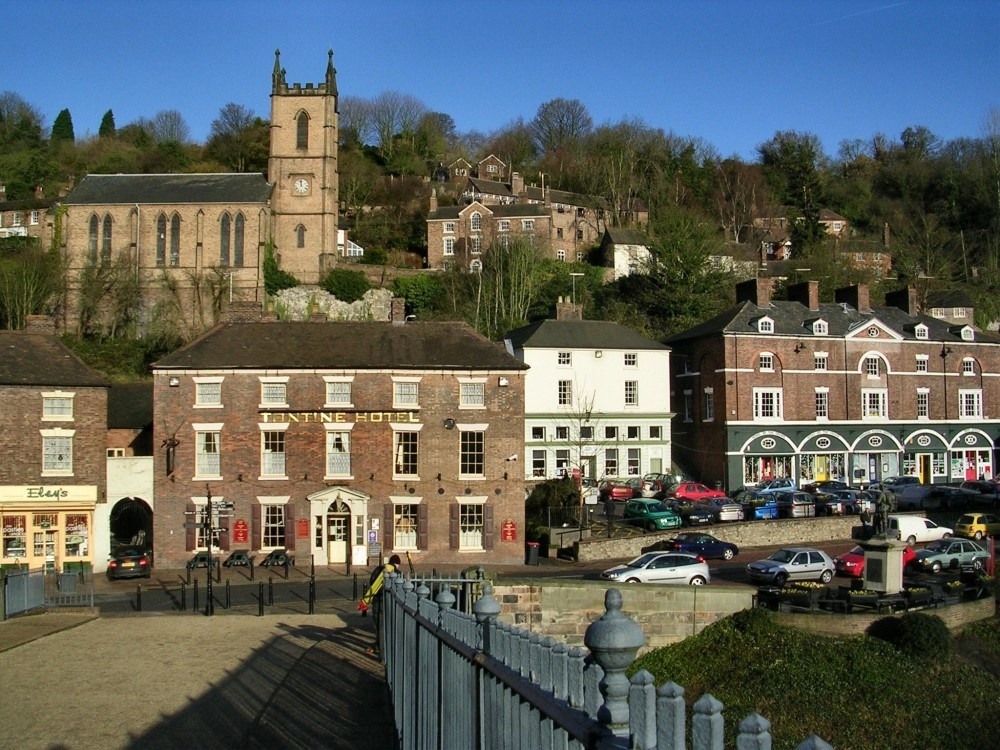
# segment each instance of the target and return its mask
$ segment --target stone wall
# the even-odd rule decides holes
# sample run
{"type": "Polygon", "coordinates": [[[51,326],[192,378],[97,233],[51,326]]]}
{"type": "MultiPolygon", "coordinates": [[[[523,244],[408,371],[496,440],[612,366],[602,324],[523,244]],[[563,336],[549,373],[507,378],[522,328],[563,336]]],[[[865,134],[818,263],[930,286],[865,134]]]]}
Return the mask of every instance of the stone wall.
{"type": "MultiPolygon", "coordinates": [[[[622,612],[639,623],[646,639],[642,652],[676,643],[698,633],[710,624],[731,614],[753,606],[754,590],[748,587],[713,585],[700,587],[678,586],[619,586],[623,599],[622,612]]],[[[596,581],[547,581],[541,586],[537,581],[505,582],[494,585],[494,596],[501,605],[500,620],[571,645],[581,647],[587,627],[605,613],[604,596],[609,584],[596,581]]],[[[859,635],[884,614],[784,613],[774,613],[782,624],[824,635],[859,635]]],[[[953,630],[994,615],[997,600],[991,598],[923,610],[939,617],[953,630]]]]}
{"type": "Polygon", "coordinates": [[[390,289],[371,289],[364,294],[361,300],[349,303],[339,300],[319,286],[303,285],[279,291],[274,297],[276,308],[283,319],[292,320],[308,320],[314,314],[321,314],[331,321],[389,321],[392,295],[390,289]]]}
{"type": "MultiPolygon", "coordinates": [[[[722,540],[737,544],[741,548],[748,547],[819,544],[851,538],[851,529],[859,524],[856,516],[804,518],[716,524],[703,530],[722,540]]],[[[578,561],[591,562],[635,557],[654,544],[674,536],[682,530],[674,530],[644,533],[629,537],[614,537],[609,539],[601,535],[577,541],[573,545],[578,561]]]]}

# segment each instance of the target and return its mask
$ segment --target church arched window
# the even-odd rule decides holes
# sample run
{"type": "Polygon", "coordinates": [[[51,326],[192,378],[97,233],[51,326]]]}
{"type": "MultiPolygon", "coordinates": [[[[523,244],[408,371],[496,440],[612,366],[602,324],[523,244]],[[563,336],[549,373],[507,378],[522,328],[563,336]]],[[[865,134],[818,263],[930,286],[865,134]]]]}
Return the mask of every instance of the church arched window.
{"type": "Polygon", "coordinates": [[[166,217],[162,213],[157,217],[156,232],[156,265],[160,267],[164,266],[166,262],[166,217]]]}
{"type": "Polygon", "coordinates": [[[179,215],[174,214],[171,221],[170,242],[170,265],[175,267],[179,265],[181,223],[179,215]]]}
{"type": "Polygon", "coordinates": [[[244,264],[244,233],[245,221],[242,213],[238,213],[235,218],[234,224],[233,263],[234,267],[242,267],[244,264]]]}
{"type": "Polygon", "coordinates": [[[99,221],[97,215],[92,215],[89,222],[88,245],[88,259],[91,264],[96,264],[97,260],[98,237],[99,227],[99,221]]]}
{"type": "Polygon", "coordinates": [[[102,244],[101,251],[101,259],[102,263],[107,264],[111,262],[112,234],[112,221],[110,215],[105,215],[103,222],[102,244]]]}
{"type": "Polygon", "coordinates": [[[228,267],[230,263],[230,244],[231,220],[229,214],[223,214],[220,223],[220,266],[224,267],[228,267]]]}
{"type": "Polygon", "coordinates": [[[296,145],[297,149],[308,149],[308,132],[309,120],[308,116],[304,111],[297,116],[296,145]]]}
{"type": "Polygon", "coordinates": [[[305,248],[305,240],[306,230],[303,225],[298,225],[296,229],[296,248],[305,248]]]}

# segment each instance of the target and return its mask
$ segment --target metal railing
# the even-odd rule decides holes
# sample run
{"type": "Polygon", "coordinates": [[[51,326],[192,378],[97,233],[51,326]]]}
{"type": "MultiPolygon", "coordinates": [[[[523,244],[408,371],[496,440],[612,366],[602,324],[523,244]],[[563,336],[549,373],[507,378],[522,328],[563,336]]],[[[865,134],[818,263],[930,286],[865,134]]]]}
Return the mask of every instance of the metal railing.
{"type": "MultiPolygon", "coordinates": [[[[397,573],[386,582],[380,638],[399,745],[403,750],[523,748],[551,748],[609,750],[716,750],[724,746],[723,705],[708,693],[695,702],[688,718],[683,689],[670,681],[657,689],[652,674],[642,669],[630,679],[625,674],[645,640],[638,625],[621,612],[621,592],[610,588],[605,595],[605,613],[586,629],[585,648],[574,647],[496,620],[501,610],[487,581],[454,580],[459,596],[440,580],[435,580],[436,595],[424,579],[405,579],[397,573]],[[455,609],[458,598],[470,599],[477,583],[481,592],[467,613],[455,609]]],[[[770,722],[754,712],[740,722],[735,746],[740,750],[765,750],[771,747],[770,722]]],[[[811,735],[795,750],[833,750],[824,740],[811,735]]]]}

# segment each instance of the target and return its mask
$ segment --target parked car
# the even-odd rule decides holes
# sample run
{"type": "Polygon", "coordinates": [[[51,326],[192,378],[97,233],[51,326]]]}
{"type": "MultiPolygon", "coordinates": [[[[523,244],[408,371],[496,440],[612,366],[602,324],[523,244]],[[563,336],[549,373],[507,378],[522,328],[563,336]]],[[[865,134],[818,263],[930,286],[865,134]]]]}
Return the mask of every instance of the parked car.
{"type": "Polygon", "coordinates": [[[634,487],[621,480],[604,479],[598,485],[599,497],[599,501],[603,503],[607,495],[611,496],[612,500],[617,501],[625,501],[635,497],[634,491],[634,487]]]}
{"type": "Polygon", "coordinates": [[[755,492],[756,497],[763,497],[777,492],[786,491],[793,491],[797,489],[795,482],[792,479],[783,477],[770,479],[760,483],[755,492]]]}
{"type": "Polygon", "coordinates": [[[666,506],[663,501],[650,498],[636,498],[626,501],[623,516],[624,520],[641,526],[650,531],[675,528],[682,526],[682,518],[666,506]]]}
{"type": "Polygon", "coordinates": [[[663,545],[675,551],[685,552],[701,556],[706,559],[717,559],[730,560],[740,553],[737,544],[721,540],[709,534],[697,532],[685,532],[675,536],[663,545]]]}
{"type": "Polygon", "coordinates": [[[990,481],[980,480],[962,482],[959,489],[970,494],[973,501],[982,504],[990,504],[994,506],[1000,505],[1000,484],[990,481]]]}
{"type": "Polygon", "coordinates": [[[954,528],[954,535],[980,540],[987,536],[995,536],[1000,534],[1000,518],[993,514],[973,512],[964,514],[957,519],[954,528]]]}
{"type": "Polygon", "coordinates": [[[858,515],[864,510],[875,511],[875,507],[876,497],[870,492],[851,489],[834,491],[832,494],[840,499],[844,506],[844,510],[846,514],[858,515]]]}
{"type": "Polygon", "coordinates": [[[848,514],[847,505],[841,496],[834,494],[825,494],[814,494],[815,515],[832,516],[840,516],[848,514]]]}
{"type": "Polygon", "coordinates": [[[775,494],[779,517],[790,518],[812,517],[816,515],[816,502],[814,497],[807,492],[797,491],[780,491],[775,494]]]}
{"type": "Polygon", "coordinates": [[[752,582],[782,586],[789,580],[817,580],[828,584],[833,578],[836,568],[833,559],[824,551],[812,548],[798,547],[781,548],[767,558],[750,563],[747,567],[748,576],[752,582]]]}
{"type": "Polygon", "coordinates": [[[919,568],[936,573],[945,568],[957,570],[961,565],[970,565],[975,569],[980,569],[984,566],[989,554],[986,549],[972,540],[952,538],[934,541],[918,552],[915,563],[919,568]]]}
{"type": "Polygon", "coordinates": [[[675,483],[673,477],[669,475],[661,473],[650,473],[642,476],[641,497],[653,497],[662,499],[666,490],[675,483]]]}
{"type": "Polygon", "coordinates": [[[710,582],[710,570],[703,558],[696,555],[680,552],[656,552],[644,554],[623,565],[616,566],[602,572],[599,576],[605,580],[629,583],[675,584],[688,585],[703,585],[710,582]]]}
{"type": "Polygon", "coordinates": [[[667,499],[663,501],[665,505],[676,513],[681,516],[684,525],[691,526],[712,525],[715,521],[715,515],[710,509],[705,507],[702,503],[695,503],[688,501],[667,499]]]}
{"type": "Polygon", "coordinates": [[[664,497],[669,498],[674,498],[680,500],[699,501],[714,498],[726,498],[725,493],[720,490],[714,490],[701,483],[693,482],[682,482],[673,485],[666,490],[664,497]]]}
{"type": "Polygon", "coordinates": [[[847,483],[837,480],[821,480],[823,481],[813,482],[802,486],[801,490],[816,494],[828,494],[843,490],[851,489],[847,483]]]}
{"type": "Polygon", "coordinates": [[[896,506],[898,510],[925,510],[936,509],[940,507],[941,495],[932,495],[933,487],[929,485],[915,484],[907,484],[893,488],[888,486],[884,489],[891,490],[896,500],[896,506]]]}
{"type": "Polygon", "coordinates": [[[715,519],[720,522],[741,521],[745,519],[745,513],[744,508],[740,503],[734,502],[726,497],[716,497],[707,499],[698,503],[712,513],[715,519]]]}
{"type": "Polygon", "coordinates": [[[149,578],[151,574],[151,562],[149,552],[134,546],[122,546],[114,550],[108,563],[107,572],[107,577],[112,580],[139,577],[149,578]]]}
{"type": "Polygon", "coordinates": [[[929,519],[917,516],[905,515],[889,515],[887,534],[903,541],[909,545],[933,541],[952,536],[953,532],[951,528],[940,526],[929,519]]]}
{"type": "Polygon", "coordinates": [[[777,519],[779,516],[777,497],[773,495],[760,498],[754,498],[747,501],[742,506],[745,518],[752,518],[755,520],[762,520],[777,519]]]}
{"type": "MultiPolygon", "coordinates": [[[[865,551],[863,547],[858,546],[847,552],[835,558],[836,571],[838,575],[842,575],[850,577],[859,578],[863,576],[864,566],[864,555],[865,551]]],[[[916,558],[916,551],[909,545],[905,547],[903,554],[903,563],[904,571],[916,558]]]]}
{"type": "Polygon", "coordinates": [[[889,489],[897,494],[903,487],[923,484],[918,476],[906,475],[904,476],[895,476],[884,479],[880,482],[869,485],[869,489],[889,489]]]}

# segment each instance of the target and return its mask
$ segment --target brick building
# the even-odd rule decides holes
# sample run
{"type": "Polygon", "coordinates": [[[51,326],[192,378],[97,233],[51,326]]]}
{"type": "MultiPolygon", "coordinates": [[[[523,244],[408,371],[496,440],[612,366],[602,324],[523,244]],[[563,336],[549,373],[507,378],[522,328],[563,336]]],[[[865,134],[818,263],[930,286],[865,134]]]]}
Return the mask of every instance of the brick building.
{"type": "Polygon", "coordinates": [[[495,243],[504,245],[519,239],[534,244],[547,243],[550,232],[551,218],[549,212],[542,207],[534,205],[486,205],[476,202],[467,205],[438,207],[432,191],[430,214],[427,219],[428,255],[428,267],[439,269],[456,262],[461,268],[473,271],[481,269],[484,253],[495,243]]]}
{"type": "Polygon", "coordinates": [[[105,504],[107,417],[108,386],[101,376],[83,363],[53,335],[54,328],[49,318],[30,316],[25,331],[0,331],[0,414],[4,414],[5,428],[0,438],[0,515],[2,519],[1,564],[26,563],[31,567],[63,571],[68,563],[93,563],[98,554],[95,550],[95,512],[105,504]]]}
{"type": "Polygon", "coordinates": [[[886,306],[871,306],[867,285],[838,290],[835,303],[820,303],[817,281],[789,287],[788,300],[771,300],[771,281],[757,278],[737,287],[738,304],[712,319],[668,339],[674,358],[674,395],[677,413],[673,428],[673,452],[677,461],[705,480],[720,480],[730,489],[785,475],[801,482],[833,478],[861,484],[900,474],[918,475],[924,483],[942,483],[995,475],[995,447],[1000,439],[1000,415],[994,411],[1000,395],[1000,336],[921,314],[912,288],[888,295],[886,306]]]}
{"type": "Polygon", "coordinates": [[[47,243],[51,241],[53,219],[52,208],[57,201],[51,198],[45,199],[41,185],[37,187],[33,198],[8,200],[5,185],[0,184],[0,238],[21,236],[37,238],[47,250],[47,243]]]}
{"type": "Polygon", "coordinates": [[[146,316],[174,315],[181,326],[197,331],[214,322],[224,299],[262,300],[263,292],[262,268],[266,245],[270,242],[280,266],[304,283],[317,283],[336,262],[338,251],[338,92],[331,50],[323,83],[288,84],[276,51],[272,80],[270,116],[270,151],[267,177],[259,173],[238,174],[88,175],[62,199],[65,210],[58,233],[67,279],[67,302],[62,326],[72,329],[76,326],[80,298],[88,287],[99,288],[116,263],[133,270],[139,281],[146,316]]]}
{"type": "Polygon", "coordinates": [[[524,479],[515,462],[524,448],[524,365],[461,323],[379,323],[261,321],[259,312],[245,305],[243,322],[225,322],[154,365],[155,549],[159,566],[179,565],[210,543],[203,529],[183,529],[186,521],[205,518],[209,499],[234,504],[233,517],[211,543],[218,552],[242,549],[258,553],[284,547],[319,564],[367,564],[393,553],[411,552],[419,562],[463,565],[513,563],[524,559],[524,479]]]}

